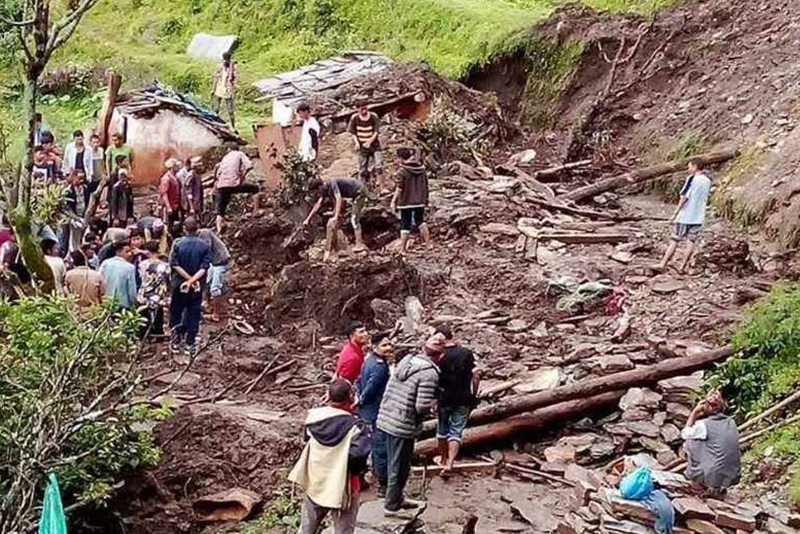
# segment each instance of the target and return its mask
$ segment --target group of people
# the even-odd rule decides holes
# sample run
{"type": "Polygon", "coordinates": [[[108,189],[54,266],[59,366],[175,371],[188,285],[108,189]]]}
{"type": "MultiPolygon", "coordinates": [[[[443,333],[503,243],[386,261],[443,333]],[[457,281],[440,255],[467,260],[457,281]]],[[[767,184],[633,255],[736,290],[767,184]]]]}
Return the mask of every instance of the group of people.
{"type": "MultiPolygon", "coordinates": [[[[350,208],[350,223],[353,229],[355,240],[354,253],[365,250],[361,219],[370,197],[370,190],[377,190],[387,186],[383,181],[383,158],[380,140],[380,117],[370,110],[366,102],[359,102],[358,110],[351,118],[348,128],[358,155],[358,177],[344,177],[312,180],[307,189],[316,202],[303,223],[307,226],[325,205],[332,205],[333,211],[326,224],[326,234],[323,261],[335,261],[337,257],[335,243],[336,234],[346,206],[350,208]]],[[[400,243],[400,254],[407,253],[411,233],[417,231],[425,243],[430,242],[431,236],[425,217],[429,199],[429,172],[421,162],[417,151],[409,146],[397,149],[399,167],[394,178],[391,210],[398,213],[401,222],[400,243]]],[[[297,111],[302,127],[299,154],[304,161],[315,161],[319,148],[319,125],[311,115],[309,105],[303,103],[297,111]]]]}
{"type": "Polygon", "coordinates": [[[371,465],[372,481],[377,487],[378,496],[384,498],[384,516],[401,517],[421,507],[422,503],[406,497],[405,489],[410,476],[415,440],[421,430],[423,421],[430,416],[438,416],[437,434],[439,453],[437,460],[442,466],[444,477],[453,469],[470,413],[477,405],[480,374],[473,352],[457,344],[450,328],[441,327],[430,337],[419,352],[409,354],[395,362],[393,343],[386,334],[371,337],[363,326],[354,323],[349,329],[349,340],[339,355],[335,378],[328,390],[328,406],[310,410],[305,424],[308,441],[289,478],[306,491],[300,534],[314,534],[326,516],[332,511],[335,531],[341,534],[354,533],[361,493],[366,487],[365,474],[371,465]]]}

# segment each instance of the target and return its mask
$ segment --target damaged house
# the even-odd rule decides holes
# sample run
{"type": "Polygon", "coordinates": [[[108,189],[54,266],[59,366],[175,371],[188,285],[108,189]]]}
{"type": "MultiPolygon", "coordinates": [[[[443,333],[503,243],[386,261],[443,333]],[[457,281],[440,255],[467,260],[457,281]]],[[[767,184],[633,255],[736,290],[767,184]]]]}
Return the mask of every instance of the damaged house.
{"type": "Polygon", "coordinates": [[[163,173],[166,160],[173,157],[183,160],[191,156],[202,155],[228,142],[244,144],[244,140],[217,115],[190,97],[176,92],[156,82],[147,88],[119,94],[120,77],[114,77],[111,82],[100,118],[100,133],[105,143],[110,143],[111,134],[121,133],[126,143],[134,150],[133,170],[134,186],[141,187],[157,184],[163,173]]]}

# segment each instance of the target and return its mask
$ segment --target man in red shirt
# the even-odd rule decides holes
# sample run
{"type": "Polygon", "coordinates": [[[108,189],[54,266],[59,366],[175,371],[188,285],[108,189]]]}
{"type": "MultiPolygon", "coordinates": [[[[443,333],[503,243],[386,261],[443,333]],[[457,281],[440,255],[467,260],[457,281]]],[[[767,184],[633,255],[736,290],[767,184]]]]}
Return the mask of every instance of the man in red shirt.
{"type": "Polygon", "coordinates": [[[361,373],[365,358],[364,353],[364,349],[369,343],[370,337],[365,327],[359,323],[354,322],[349,325],[346,332],[350,341],[345,345],[340,353],[337,364],[336,376],[349,381],[351,385],[357,381],[361,373]]]}
{"type": "Polygon", "coordinates": [[[171,224],[181,221],[181,186],[176,174],[181,165],[180,161],[174,158],[170,158],[165,162],[166,171],[160,180],[159,191],[159,202],[162,207],[163,211],[162,219],[168,223],[168,229],[171,229],[171,224]]]}

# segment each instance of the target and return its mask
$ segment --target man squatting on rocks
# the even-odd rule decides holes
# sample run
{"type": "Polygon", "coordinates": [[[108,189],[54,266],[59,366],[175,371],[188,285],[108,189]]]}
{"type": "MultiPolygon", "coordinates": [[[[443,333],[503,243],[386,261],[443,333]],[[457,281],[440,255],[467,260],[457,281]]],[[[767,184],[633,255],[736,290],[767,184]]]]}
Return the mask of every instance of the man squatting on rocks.
{"type": "Polygon", "coordinates": [[[711,394],[694,408],[682,433],[688,458],[688,463],[685,473],[686,477],[701,486],[711,496],[717,498],[724,494],[727,488],[738,483],[741,472],[741,454],[738,429],[734,420],[724,414],[726,403],[718,391],[711,394]]]}
{"type": "Polygon", "coordinates": [[[435,404],[440,372],[439,368],[445,349],[444,338],[440,335],[434,335],[425,343],[422,353],[404,358],[398,365],[394,375],[390,378],[379,411],[377,422],[378,432],[383,434],[380,439],[385,439],[388,463],[386,495],[384,505],[384,515],[389,516],[401,516],[404,509],[419,507],[422,503],[404,498],[404,491],[410,475],[415,439],[421,430],[422,424],[427,416],[433,411],[435,404]]]}
{"type": "Polygon", "coordinates": [[[310,409],[305,422],[305,436],[307,441],[300,458],[289,475],[289,480],[299,485],[306,492],[299,534],[317,534],[325,517],[332,514],[335,534],[354,534],[359,508],[361,476],[367,469],[367,459],[370,453],[371,435],[363,420],[353,414],[353,394],[351,384],[343,379],[337,379],[328,387],[329,406],[310,409]]]}
{"type": "Polygon", "coordinates": [[[660,270],[664,270],[674,255],[679,242],[685,240],[689,242],[683,261],[679,270],[682,274],[687,269],[694,255],[696,248],[696,242],[700,235],[705,221],[707,205],[711,187],[711,180],[705,171],[703,161],[694,157],[688,164],[690,174],[681,190],[679,203],[672,217],[673,228],[670,243],[661,262],[656,268],[660,270]]]}

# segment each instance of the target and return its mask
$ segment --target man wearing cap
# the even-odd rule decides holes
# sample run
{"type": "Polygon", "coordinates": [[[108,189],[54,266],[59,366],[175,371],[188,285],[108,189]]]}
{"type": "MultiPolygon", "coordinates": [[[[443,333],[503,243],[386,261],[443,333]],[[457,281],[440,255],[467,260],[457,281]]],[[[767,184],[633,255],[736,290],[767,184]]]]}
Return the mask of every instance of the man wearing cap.
{"type": "Polygon", "coordinates": [[[162,218],[170,224],[181,221],[181,187],[180,182],[177,177],[177,173],[180,167],[180,161],[174,158],[169,158],[165,163],[166,171],[160,180],[159,191],[159,204],[161,205],[163,212],[162,218]]]}
{"type": "Polygon", "coordinates": [[[410,474],[415,439],[421,429],[423,422],[434,408],[440,372],[439,365],[445,350],[444,336],[435,335],[427,341],[421,353],[404,358],[398,365],[386,388],[377,419],[377,430],[382,434],[379,439],[385,438],[388,464],[387,475],[387,485],[384,509],[385,516],[400,516],[404,509],[413,508],[422,504],[404,498],[404,490],[410,474]]]}

